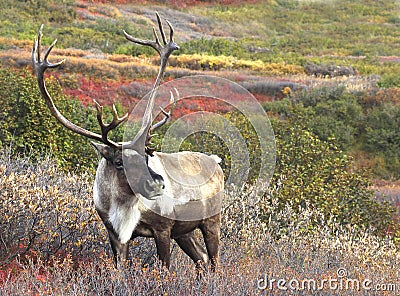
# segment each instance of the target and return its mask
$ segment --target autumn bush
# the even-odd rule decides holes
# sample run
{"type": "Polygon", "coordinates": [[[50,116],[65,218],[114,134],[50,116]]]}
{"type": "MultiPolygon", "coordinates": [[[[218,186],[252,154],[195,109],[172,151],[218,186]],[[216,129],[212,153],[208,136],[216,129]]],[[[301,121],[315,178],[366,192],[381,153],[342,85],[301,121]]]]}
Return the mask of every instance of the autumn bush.
{"type": "MultiPolygon", "coordinates": [[[[288,185],[281,192],[280,199],[301,206],[306,202],[326,214],[330,213],[336,217],[339,223],[355,225],[363,228],[372,223],[382,233],[393,228],[392,211],[389,206],[374,201],[373,193],[367,190],[368,184],[365,178],[350,172],[351,160],[337,147],[344,146],[344,138],[339,138],[339,142],[332,139],[331,135],[340,136],[343,131],[339,123],[350,124],[357,128],[360,111],[354,95],[346,93],[342,87],[310,92],[305,92],[297,98],[303,109],[294,109],[289,104],[283,107],[284,112],[292,112],[291,116],[294,120],[276,122],[274,127],[278,145],[277,153],[277,166],[274,177],[274,182],[282,182],[283,178],[287,178],[288,185]],[[324,128],[323,121],[317,120],[319,115],[330,116],[326,111],[316,112],[317,108],[336,114],[337,118],[334,122],[339,128],[324,128]],[[307,123],[309,118],[314,118],[311,125],[307,123]],[[328,130],[326,134],[319,133],[328,130]]],[[[36,87],[36,83],[30,73],[25,72],[25,76],[8,70],[2,70],[1,77],[5,82],[0,89],[6,99],[0,114],[0,122],[3,128],[0,132],[0,143],[3,148],[10,147],[13,155],[26,152],[34,159],[39,159],[41,155],[52,153],[54,159],[63,169],[75,172],[94,171],[96,163],[94,150],[85,138],[77,136],[60,125],[50,114],[36,87]]],[[[84,108],[80,103],[62,95],[59,86],[49,78],[49,89],[57,100],[57,104],[68,119],[91,130],[98,131],[98,125],[93,108],[84,108]]],[[[227,177],[233,165],[228,145],[224,145],[215,135],[204,133],[188,138],[181,149],[217,154],[223,159],[223,164],[227,177]]],[[[261,162],[258,139],[252,126],[242,114],[228,113],[223,117],[235,125],[245,138],[250,156],[250,164],[249,181],[251,182],[258,176],[257,169],[261,162]]],[[[383,128],[393,134],[373,133],[379,129],[375,124],[365,129],[370,135],[368,142],[371,148],[384,143],[389,143],[385,137],[397,138],[392,125],[392,121],[388,121],[389,126],[383,128]]],[[[395,146],[387,145],[384,150],[386,154],[396,156],[395,146]]],[[[212,123],[214,130],[225,129],[224,123],[216,121],[212,123]]],[[[116,139],[122,139],[123,128],[114,133],[116,139]]],[[[378,123],[380,117],[389,114],[385,111],[375,115],[378,123]]],[[[162,137],[153,139],[156,145],[161,143],[162,137]]],[[[111,113],[106,111],[106,121],[110,119],[111,113]]],[[[396,168],[396,161],[391,161],[392,167],[396,168]]]]}
{"type": "Polygon", "coordinates": [[[227,55],[239,58],[246,56],[246,52],[245,48],[236,41],[223,38],[206,38],[202,37],[200,38],[188,41],[182,43],[181,47],[178,53],[180,55],[184,55],[203,54],[211,56],[216,56],[227,55]]]}
{"type": "Polygon", "coordinates": [[[383,158],[383,163],[376,162],[373,168],[378,174],[388,179],[392,178],[399,179],[400,177],[400,156],[399,152],[400,138],[400,132],[399,128],[400,122],[400,106],[391,105],[386,103],[369,111],[366,122],[364,132],[365,145],[365,150],[377,157],[383,158]]]}
{"type": "Polygon", "coordinates": [[[54,160],[48,157],[44,157],[34,164],[29,157],[20,157],[12,156],[8,151],[2,151],[0,155],[0,190],[1,204],[0,235],[3,246],[0,252],[0,258],[1,266],[10,263],[16,258],[24,259],[29,258],[47,260],[59,256],[63,258],[68,255],[76,259],[77,257],[89,260],[104,251],[104,234],[99,226],[99,221],[94,210],[91,194],[92,190],[89,175],[76,175],[68,173],[62,173],[54,160]]]}
{"type": "Polygon", "coordinates": [[[379,86],[383,88],[389,88],[393,87],[400,88],[400,79],[398,75],[395,74],[397,73],[385,73],[378,82],[378,86],[379,86]]]}

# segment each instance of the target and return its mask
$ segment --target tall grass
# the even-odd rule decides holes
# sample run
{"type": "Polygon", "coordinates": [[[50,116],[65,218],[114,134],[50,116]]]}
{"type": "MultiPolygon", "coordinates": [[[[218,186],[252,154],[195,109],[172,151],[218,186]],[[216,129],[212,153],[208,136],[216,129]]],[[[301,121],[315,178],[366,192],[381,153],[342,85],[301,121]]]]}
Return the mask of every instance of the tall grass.
{"type": "MultiPolygon", "coordinates": [[[[362,232],[349,226],[344,227],[331,219],[320,219],[320,227],[309,229],[310,220],[322,215],[306,206],[299,213],[290,204],[278,211],[276,195],[286,185],[282,184],[265,188],[267,194],[259,195],[250,187],[240,190],[231,189],[227,191],[222,215],[220,267],[215,274],[204,270],[201,280],[197,281],[193,263],[174,243],[172,250],[171,270],[165,271],[154,258],[155,248],[152,240],[144,239],[133,242],[131,249],[132,262],[126,271],[118,271],[113,267],[104,227],[94,213],[91,198],[91,181],[88,177],[62,173],[52,163],[51,159],[46,158],[36,165],[30,163],[28,158],[12,158],[5,152],[0,157],[0,194],[2,203],[0,219],[1,241],[0,295],[218,295],[253,295],[261,292],[256,286],[266,275],[269,279],[304,280],[340,279],[337,273],[338,269],[345,269],[348,279],[370,280],[374,285],[396,283],[399,277],[400,252],[391,241],[374,235],[368,230],[362,232]],[[28,249],[24,240],[36,235],[28,249]],[[54,240],[48,235],[55,232],[63,237],[54,240]],[[56,252],[53,246],[55,242],[60,243],[56,252]],[[21,244],[26,246],[20,250],[21,244]]],[[[371,291],[363,289],[331,290],[327,284],[322,291],[311,291],[318,295],[370,295],[371,291]]],[[[292,295],[309,295],[308,290],[289,289],[292,295]]],[[[276,285],[269,292],[279,295],[287,295],[287,291],[279,290],[276,285]]]]}

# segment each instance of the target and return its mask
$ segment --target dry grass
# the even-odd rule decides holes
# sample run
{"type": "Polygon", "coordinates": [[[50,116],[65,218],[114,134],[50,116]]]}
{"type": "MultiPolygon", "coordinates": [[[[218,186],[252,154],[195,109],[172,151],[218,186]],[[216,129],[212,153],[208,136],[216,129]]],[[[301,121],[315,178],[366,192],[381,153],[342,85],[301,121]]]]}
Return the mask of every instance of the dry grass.
{"type": "MultiPolygon", "coordinates": [[[[2,204],[0,219],[2,251],[2,265],[0,273],[0,295],[208,295],[258,295],[257,283],[265,274],[268,278],[292,280],[315,279],[318,283],[323,279],[340,279],[336,273],[339,268],[346,269],[348,277],[343,279],[369,280],[374,284],[398,284],[399,275],[400,253],[390,241],[374,236],[367,229],[360,234],[360,229],[346,228],[329,219],[317,229],[307,229],[316,213],[305,209],[297,216],[289,205],[282,211],[276,211],[278,201],[273,197],[285,184],[266,189],[267,194],[259,195],[250,188],[238,191],[228,190],[223,213],[221,247],[221,265],[216,273],[204,272],[202,279],[197,281],[193,265],[185,254],[174,244],[170,271],[163,270],[154,258],[155,250],[152,240],[143,239],[135,242],[131,248],[132,265],[125,271],[117,271],[111,262],[108,244],[105,240],[105,230],[98,218],[93,216],[91,196],[91,181],[86,177],[62,174],[46,159],[37,165],[32,165],[27,158],[12,159],[4,152],[0,158],[0,193],[2,204]],[[30,237],[32,224],[36,235],[28,250],[19,248],[25,237],[30,237]],[[53,231],[63,235],[63,239],[53,240],[48,237],[53,231]],[[45,253],[58,241],[57,252],[45,253]],[[31,209],[38,209],[38,204],[42,208],[37,213],[31,209]],[[60,199],[66,202],[57,204],[60,199]],[[40,223],[41,219],[45,219],[45,223],[40,223]]],[[[332,290],[326,284],[324,290],[312,292],[316,295],[371,295],[371,291],[362,289],[332,290]]],[[[292,289],[290,295],[307,295],[311,291],[292,289]]],[[[287,295],[287,291],[280,290],[274,285],[274,295],[287,295]]]]}
{"type": "MultiPolygon", "coordinates": [[[[103,80],[109,79],[116,80],[123,80],[147,77],[154,77],[157,72],[157,66],[152,65],[150,60],[144,58],[140,58],[118,55],[112,56],[95,51],[87,51],[71,49],[54,49],[49,60],[55,62],[66,58],[66,62],[61,67],[62,71],[70,73],[85,73],[85,75],[99,77],[103,80]]],[[[0,51],[0,59],[2,66],[19,68],[31,65],[30,51],[18,49],[5,51],[0,51]]]]}

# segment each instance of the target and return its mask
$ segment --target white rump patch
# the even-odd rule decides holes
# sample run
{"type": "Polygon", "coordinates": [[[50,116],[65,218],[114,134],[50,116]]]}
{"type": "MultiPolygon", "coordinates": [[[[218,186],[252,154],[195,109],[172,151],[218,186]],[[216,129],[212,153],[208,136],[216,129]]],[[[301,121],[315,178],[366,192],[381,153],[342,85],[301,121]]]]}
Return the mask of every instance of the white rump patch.
{"type": "Polygon", "coordinates": [[[222,160],[219,156],[215,155],[210,155],[211,158],[215,160],[214,161],[217,163],[220,163],[222,160]]]}

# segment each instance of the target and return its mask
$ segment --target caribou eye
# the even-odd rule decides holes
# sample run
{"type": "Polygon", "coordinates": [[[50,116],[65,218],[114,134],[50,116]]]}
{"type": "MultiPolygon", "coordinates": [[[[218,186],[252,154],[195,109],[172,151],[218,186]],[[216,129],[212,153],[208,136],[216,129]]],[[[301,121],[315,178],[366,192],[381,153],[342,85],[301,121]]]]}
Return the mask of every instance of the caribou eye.
{"type": "Polygon", "coordinates": [[[123,163],[122,159],[116,159],[114,162],[114,164],[116,168],[117,169],[119,170],[123,168],[123,163]]]}

